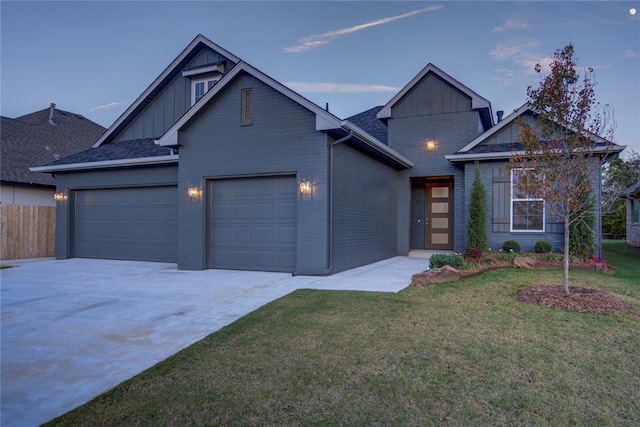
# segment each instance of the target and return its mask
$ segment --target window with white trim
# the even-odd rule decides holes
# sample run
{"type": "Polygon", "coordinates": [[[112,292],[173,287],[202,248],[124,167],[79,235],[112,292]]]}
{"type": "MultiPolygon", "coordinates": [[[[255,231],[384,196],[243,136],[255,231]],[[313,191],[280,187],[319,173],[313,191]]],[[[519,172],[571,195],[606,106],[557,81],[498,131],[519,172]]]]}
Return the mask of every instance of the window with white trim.
{"type": "Polygon", "coordinates": [[[191,84],[191,105],[193,105],[203,97],[215,84],[219,80],[219,76],[213,77],[209,76],[204,78],[192,79],[191,84]]]}
{"type": "Polygon", "coordinates": [[[534,169],[511,169],[511,210],[510,227],[512,232],[545,232],[545,203],[543,199],[523,190],[522,185],[517,185],[525,182],[530,179],[539,179],[534,174],[530,173],[534,169]]]}

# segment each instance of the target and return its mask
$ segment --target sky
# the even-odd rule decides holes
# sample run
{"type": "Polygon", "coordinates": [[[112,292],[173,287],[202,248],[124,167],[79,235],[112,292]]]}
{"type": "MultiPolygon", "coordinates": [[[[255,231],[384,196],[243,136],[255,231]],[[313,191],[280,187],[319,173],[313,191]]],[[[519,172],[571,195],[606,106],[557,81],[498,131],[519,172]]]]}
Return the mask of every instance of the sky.
{"type": "Polygon", "coordinates": [[[117,2],[1,1],[0,6],[0,115],[12,118],[46,108],[54,101],[61,110],[76,112],[108,128],[199,33],[324,108],[327,102],[332,113],[343,119],[378,105],[384,105],[430,62],[491,102],[493,111],[504,110],[505,116],[526,102],[526,88],[539,83],[541,77],[534,72],[535,63],[548,64],[555,50],[573,42],[579,67],[595,69],[597,100],[614,108],[615,127],[614,142],[640,153],[640,1],[496,1],[409,1],[337,1],[181,2],[165,1],[117,2]]]}

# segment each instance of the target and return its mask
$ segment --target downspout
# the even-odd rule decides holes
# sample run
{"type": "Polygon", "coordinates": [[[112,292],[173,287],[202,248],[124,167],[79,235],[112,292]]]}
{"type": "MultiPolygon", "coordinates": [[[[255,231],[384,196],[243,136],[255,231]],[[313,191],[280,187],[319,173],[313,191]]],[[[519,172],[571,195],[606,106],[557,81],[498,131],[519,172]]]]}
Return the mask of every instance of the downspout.
{"type": "Polygon", "coordinates": [[[329,144],[328,167],[328,182],[327,221],[328,221],[327,228],[328,237],[327,260],[327,268],[320,274],[324,275],[331,274],[333,267],[333,180],[333,150],[335,146],[349,140],[353,137],[353,130],[350,130],[348,135],[329,144]]]}

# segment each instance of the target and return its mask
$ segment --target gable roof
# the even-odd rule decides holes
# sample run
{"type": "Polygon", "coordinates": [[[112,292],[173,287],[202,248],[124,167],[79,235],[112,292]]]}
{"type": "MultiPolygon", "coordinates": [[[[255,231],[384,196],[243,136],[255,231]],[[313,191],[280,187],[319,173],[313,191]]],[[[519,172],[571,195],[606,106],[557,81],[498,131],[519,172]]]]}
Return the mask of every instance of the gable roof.
{"type": "MultiPolygon", "coordinates": [[[[524,154],[524,147],[522,143],[517,141],[513,141],[508,143],[498,144],[482,145],[486,140],[496,134],[501,130],[510,125],[518,118],[527,113],[534,113],[529,103],[525,103],[502,120],[490,129],[477,137],[468,144],[453,154],[444,157],[451,161],[469,161],[478,160],[501,159],[508,158],[514,154],[524,154]]],[[[606,152],[617,153],[622,151],[627,147],[606,141],[602,138],[596,136],[596,147],[595,152],[608,153],[606,152]]]]}
{"type": "Polygon", "coordinates": [[[238,63],[240,59],[234,55],[200,34],[195,38],[153,82],[109,128],[95,143],[92,147],[97,147],[110,140],[110,138],[120,130],[124,129],[136,115],[140,111],[143,109],[164,86],[168,81],[181,71],[182,67],[204,46],[216,51],[234,63],[238,63]]]}
{"type": "Polygon", "coordinates": [[[0,176],[2,182],[44,186],[55,186],[55,179],[49,175],[31,171],[30,167],[49,163],[87,149],[106,129],[100,125],[78,114],[58,109],[54,106],[15,118],[1,117],[1,141],[0,145],[1,155],[0,176]],[[52,119],[54,124],[49,124],[49,116],[53,108],[53,114],[52,119]]]}
{"type": "Polygon", "coordinates": [[[472,102],[472,108],[487,111],[482,116],[484,129],[489,129],[493,124],[493,114],[491,110],[491,103],[486,99],[431,63],[429,63],[382,108],[377,114],[377,119],[387,119],[391,117],[391,111],[393,106],[398,102],[416,85],[429,73],[433,73],[441,78],[471,98],[472,102]]]}
{"type": "Polygon", "coordinates": [[[341,119],[315,104],[284,85],[243,61],[240,61],[232,70],[227,73],[204,95],[202,99],[189,109],[157,142],[160,146],[178,146],[178,131],[191,121],[193,117],[232,82],[242,72],[247,73],[315,114],[317,131],[338,131],[338,133],[352,133],[364,146],[368,150],[373,150],[373,152],[400,167],[412,167],[413,163],[408,159],[350,121],[341,119]]]}
{"type": "Polygon", "coordinates": [[[228,72],[195,104],[157,141],[159,145],[175,146],[178,145],[177,136],[178,131],[186,124],[212,99],[229,85],[239,73],[244,72],[250,75],[316,114],[316,130],[322,130],[339,129],[341,126],[341,120],[337,117],[270,77],[244,61],[240,61],[235,67],[228,72]]]}

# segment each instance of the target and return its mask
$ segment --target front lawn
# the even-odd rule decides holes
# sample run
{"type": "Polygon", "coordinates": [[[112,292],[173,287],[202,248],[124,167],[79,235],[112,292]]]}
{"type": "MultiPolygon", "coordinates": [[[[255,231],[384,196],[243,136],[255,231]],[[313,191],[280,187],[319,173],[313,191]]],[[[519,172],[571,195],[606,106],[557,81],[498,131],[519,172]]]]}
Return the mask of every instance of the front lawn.
{"type": "Polygon", "coordinates": [[[640,425],[640,262],[640,251],[619,242],[608,242],[604,248],[610,263],[618,267],[614,272],[571,271],[572,284],[609,290],[632,309],[631,313],[616,312],[608,315],[571,312],[523,303],[514,298],[520,291],[537,284],[561,284],[562,271],[492,270],[477,278],[419,288],[408,288],[398,294],[301,290],[292,293],[252,313],[75,410],[53,421],[52,425],[446,425],[640,425]]]}

